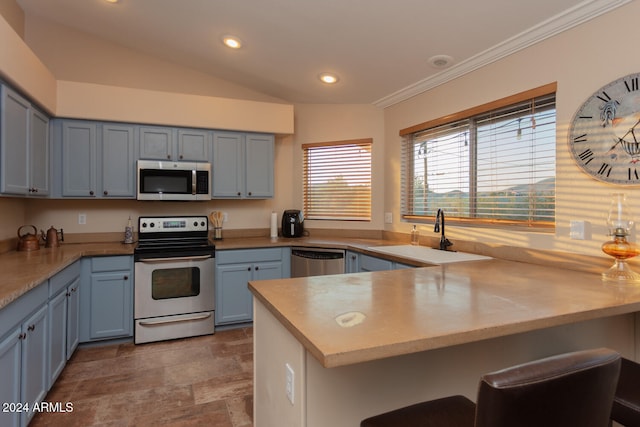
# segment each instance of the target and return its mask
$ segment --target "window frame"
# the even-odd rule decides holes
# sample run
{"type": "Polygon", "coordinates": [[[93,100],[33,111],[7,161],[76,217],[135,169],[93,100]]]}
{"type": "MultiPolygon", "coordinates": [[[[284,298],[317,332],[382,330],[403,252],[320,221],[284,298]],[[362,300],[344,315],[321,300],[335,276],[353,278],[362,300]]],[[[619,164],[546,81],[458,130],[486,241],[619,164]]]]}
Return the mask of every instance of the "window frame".
{"type": "MultiPolygon", "coordinates": [[[[405,147],[408,138],[412,138],[416,134],[440,127],[452,125],[482,116],[490,113],[499,110],[540,97],[544,97],[555,94],[557,90],[557,84],[555,82],[529,90],[449,115],[431,120],[400,130],[399,134],[402,138],[403,147],[401,157],[402,168],[401,185],[401,218],[408,222],[430,222],[434,220],[434,215],[418,215],[406,212],[411,201],[410,193],[412,189],[412,180],[413,168],[407,166],[410,162],[410,158],[404,156],[413,156],[405,147]]],[[[531,221],[490,218],[459,217],[447,216],[447,222],[463,226],[478,226],[500,228],[513,228],[531,231],[551,232],[555,231],[556,218],[555,213],[552,221],[531,221]]],[[[476,152],[469,155],[475,158],[476,152]]],[[[473,181],[469,186],[477,184],[473,181]]],[[[471,173],[469,178],[473,180],[471,173]]]]}

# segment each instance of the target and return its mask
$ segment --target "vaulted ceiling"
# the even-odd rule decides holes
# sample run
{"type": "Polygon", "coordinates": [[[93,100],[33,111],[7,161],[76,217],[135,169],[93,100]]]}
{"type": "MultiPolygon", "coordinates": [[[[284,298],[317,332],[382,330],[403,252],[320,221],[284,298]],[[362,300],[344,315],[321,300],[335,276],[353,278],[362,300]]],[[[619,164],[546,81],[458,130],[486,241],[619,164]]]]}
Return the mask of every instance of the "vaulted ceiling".
{"type": "Polygon", "coordinates": [[[151,55],[183,65],[292,103],[372,103],[382,107],[387,106],[482,66],[606,12],[630,0],[446,0],[323,0],[119,0],[115,5],[102,0],[17,0],[27,14],[33,14],[151,55]],[[221,40],[224,35],[234,35],[242,41],[242,49],[232,50],[223,45],[221,40]],[[318,75],[323,72],[334,72],[340,79],[335,85],[319,82],[318,75]],[[444,58],[447,63],[443,68],[438,60],[444,58]]]}

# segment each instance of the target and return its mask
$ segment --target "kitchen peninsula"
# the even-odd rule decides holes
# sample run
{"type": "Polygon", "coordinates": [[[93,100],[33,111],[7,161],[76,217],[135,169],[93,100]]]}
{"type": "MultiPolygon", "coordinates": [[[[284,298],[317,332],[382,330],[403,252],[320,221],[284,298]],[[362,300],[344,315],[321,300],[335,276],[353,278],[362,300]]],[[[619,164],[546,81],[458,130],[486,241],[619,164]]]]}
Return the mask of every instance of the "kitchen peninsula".
{"type": "Polygon", "coordinates": [[[474,400],[479,377],[483,373],[553,354],[585,348],[607,346],[632,359],[636,358],[636,313],[640,308],[640,293],[605,287],[597,274],[495,259],[422,268],[332,276],[251,282],[250,288],[254,295],[254,421],[256,427],[279,425],[312,427],[323,426],[355,426],[366,417],[415,402],[455,394],[464,394],[474,400]]]}

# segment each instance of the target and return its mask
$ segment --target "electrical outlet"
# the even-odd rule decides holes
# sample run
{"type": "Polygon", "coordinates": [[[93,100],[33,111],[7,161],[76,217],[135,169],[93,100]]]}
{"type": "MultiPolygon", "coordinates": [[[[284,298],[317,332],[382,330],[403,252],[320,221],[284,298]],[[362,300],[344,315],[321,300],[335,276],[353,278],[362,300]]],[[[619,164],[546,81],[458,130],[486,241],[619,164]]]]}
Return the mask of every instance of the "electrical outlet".
{"type": "Polygon", "coordinates": [[[285,387],[286,395],[292,405],[294,404],[294,372],[291,366],[286,362],[285,367],[286,374],[285,387]]]}
{"type": "Polygon", "coordinates": [[[84,213],[80,213],[78,216],[78,224],[83,225],[87,224],[86,223],[86,214],[84,213]]]}
{"type": "Polygon", "coordinates": [[[227,212],[223,212],[223,223],[227,222],[228,220],[228,216],[227,212]]]}
{"type": "Polygon", "coordinates": [[[385,212],[384,217],[384,221],[386,224],[390,224],[393,223],[393,216],[392,212],[385,212]]]}

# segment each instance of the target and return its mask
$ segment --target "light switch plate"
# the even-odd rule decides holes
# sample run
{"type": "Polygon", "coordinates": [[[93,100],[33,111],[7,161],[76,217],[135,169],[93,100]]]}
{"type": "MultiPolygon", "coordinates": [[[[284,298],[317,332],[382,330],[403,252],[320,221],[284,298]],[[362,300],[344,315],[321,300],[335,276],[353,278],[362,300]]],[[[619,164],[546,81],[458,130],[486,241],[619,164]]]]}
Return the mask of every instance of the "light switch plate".
{"type": "Polygon", "coordinates": [[[385,212],[384,217],[384,221],[386,224],[390,224],[393,223],[393,216],[392,212],[385,212]]]}
{"type": "Polygon", "coordinates": [[[285,383],[286,393],[287,397],[292,405],[294,404],[294,372],[291,366],[287,363],[285,364],[286,378],[286,385],[285,383]]]}
{"type": "Polygon", "coordinates": [[[587,240],[591,238],[590,224],[588,221],[578,220],[570,220],[570,238],[576,240],[587,240]]]}

